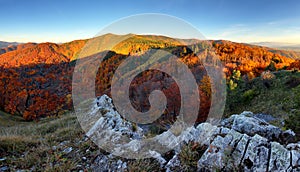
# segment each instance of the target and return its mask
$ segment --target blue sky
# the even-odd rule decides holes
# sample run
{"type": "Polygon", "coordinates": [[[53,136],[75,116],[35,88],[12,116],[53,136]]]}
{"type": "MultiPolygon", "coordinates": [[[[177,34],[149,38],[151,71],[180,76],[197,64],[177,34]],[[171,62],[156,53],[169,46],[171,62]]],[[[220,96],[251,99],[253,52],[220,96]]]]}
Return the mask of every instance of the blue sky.
{"type": "Polygon", "coordinates": [[[294,0],[234,0],[207,0],[205,1],[197,0],[118,0],[96,1],[56,0],[0,0],[0,14],[1,18],[0,31],[0,40],[5,41],[34,42],[63,42],[92,37],[98,33],[104,27],[121,18],[136,14],[147,13],[161,13],[178,17],[192,24],[208,39],[225,39],[240,42],[260,42],[264,41],[273,42],[300,43],[300,1],[294,0]]]}

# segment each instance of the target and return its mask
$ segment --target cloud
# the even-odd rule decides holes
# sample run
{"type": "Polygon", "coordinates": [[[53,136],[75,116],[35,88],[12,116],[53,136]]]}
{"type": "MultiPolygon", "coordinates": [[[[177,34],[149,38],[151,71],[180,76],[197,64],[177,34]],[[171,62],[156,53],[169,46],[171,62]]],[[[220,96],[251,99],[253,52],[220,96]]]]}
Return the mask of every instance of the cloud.
{"type": "Polygon", "coordinates": [[[224,30],[220,33],[219,32],[216,36],[223,38],[235,36],[235,35],[245,33],[245,32],[249,32],[251,29],[246,26],[247,25],[241,24],[235,24],[237,25],[233,25],[228,28],[224,30]]]}

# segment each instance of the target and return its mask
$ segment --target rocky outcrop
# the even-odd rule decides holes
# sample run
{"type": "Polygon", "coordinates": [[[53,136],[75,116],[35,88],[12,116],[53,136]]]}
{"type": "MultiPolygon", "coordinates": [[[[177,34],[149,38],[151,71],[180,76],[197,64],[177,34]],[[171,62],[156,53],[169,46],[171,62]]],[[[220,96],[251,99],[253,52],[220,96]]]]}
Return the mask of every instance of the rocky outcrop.
{"type": "Polygon", "coordinates": [[[223,120],[218,128],[220,132],[214,135],[209,147],[198,161],[198,169],[205,169],[209,170],[214,169],[222,169],[226,171],[236,170],[237,171],[287,171],[300,170],[300,160],[298,144],[286,144],[293,140],[296,134],[290,130],[284,131],[277,127],[269,124],[261,119],[255,118],[253,112],[243,112],[242,114],[236,115],[232,115],[230,118],[223,120]],[[227,132],[222,132],[223,129],[227,132]]]}
{"type": "MultiPolygon", "coordinates": [[[[160,169],[168,171],[181,171],[184,162],[181,162],[180,156],[183,145],[191,142],[199,144],[207,148],[197,161],[197,167],[198,171],[213,171],[217,170],[228,171],[300,171],[300,143],[291,143],[295,137],[295,133],[290,130],[284,131],[277,127],[270,124],[263,120],[258,118],[251,112],[243,112],[242,114],[234,115],[222,121],[219,126],[215,126],[209,123],[202,123],[196,126],[190,127],[177,136],[169,131],[162,133],[157,141],[164,145],[174,146],[174,155],[168,159],[164,156],[154,151],[149,150],[153,156],[161,165],[160,169]]],[[[142,134],[142,128],[138,127],[132,131],[132,124],[121,117],[113,106],[112,101],[108,96],[105,95],[97,99],[95,108],[106,109],[105,114],[96,122],[87,135],[91,136],[99,129],[97,127],[106,125],[106,128],[121,134],[129,134],[133,140],[138,140],[144,137],[142,134]]],[[[119,160],[114,163],[106,163],[113,155],[105,156],[99,156],[94,162],[93,169],[110,169],[113,171],[126,171],[127,166],[126,162],[119,160]]],[[[138,149],[139,145],[135,145],[134,142],[130,145],[138,149]]],[[[115,139],[111,137],[108,139],[115,139]]],[[[92,111],[95,113],[95,109],[92,111]]]]}
{"type": "Polygon", "coordinates": [[[283,131],[279,128],[275,126],[268,124],[265,120],[258,118],[252,112],[248,112],[246,111],[239,115],[233,115],[230,117],[226,119],[221,122],[221,126],[231,128],[241,133],[244,133],[250,136],[255,136],[253,135],[257,134],[271,141],[277,141],[284,144],[285,143],[292,142],[295,137],[294,138],[295,134],[292,130],[283,131]]]}
{"type": "Polygon", "coordinates": [[[123,119],[122,119],[121,115],[117,112],[112,103],[112,101],[107,95],[103,95],[103,96],[98,98],[96,101],[96,105],[93,110],[92,115],[96,115],[94,114],[98,112],[98,110],[102,111],[99,113],[104,113],[90,129],[87,133],[86,135],[90,137],[96,134],[100,135],[102,134],[98,132],[103,132],[112,131],[114,131],[109,133],[115,134],[114,138],[118,137],[121,137],[122,135],[126,135],[130,137],[131,138],[136,139],[140,138],[142,134],[141,133],[142,129],[123,119]],[[107,130],[103,131],[103,129],[107,130]]]}

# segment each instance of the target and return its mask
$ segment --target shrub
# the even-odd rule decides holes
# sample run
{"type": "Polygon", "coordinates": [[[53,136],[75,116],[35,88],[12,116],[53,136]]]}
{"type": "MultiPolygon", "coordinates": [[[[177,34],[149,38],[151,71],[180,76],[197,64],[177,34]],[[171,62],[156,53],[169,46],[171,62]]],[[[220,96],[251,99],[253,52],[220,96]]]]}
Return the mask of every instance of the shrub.
{"type": "Polygon", "coordinates": [[[246,103],[252,100],[257,94],[256,90],[252,89],[245,91],[242,96],[243,102],[247,102],[246,103]]]}
{"type": "Polygon", "coordinates": [[[266,68],[266,70],[272,71],[276,71],[275,63],[273,61],[271,62],[270,63],[266,68]]]}
{"type": "Polygon", "coordinates": [[[206,96],[210,97],[211,95],[212,90],[211,89],[211,84],[209,76],[204,76],[201,81],[200,88],[206,95],[206,96]]]}
{"type": "Polygon", "coordinates": [[[237,83],[236,83],[232,80],[229,81],[229,86],[230,90],[233,90],[237,87],[237,83]]]}
{"type": "Polygon", "coordinates": [[[296,133],[296,140],[299,140],[300,138],[300,122],[299,124],[300,118],[300,112],[298,112],[300,111],[296,112],[288,117],[285,121],[285,127],[292,130],[296,133]]]}
{"type": "Polygon", "coordinates": [[[198,161],[204,153],[206,150],[208,148],[197,143],[191,142],[186,145],[183,146],[181,151],[179,155],[179,157],[181,164],[182,171],[196,171],[197,169],[197,163],[198,161]]]}
{"type": "Polygon", "coordinates": [[[294,88],[298,86],[299,84],[300,86],[300,78],[298,78],[293,76],[291,77],[287,80],[285,84],[290,88],[294,88]]]}
{"type": "Polygon", "coordinates": [[[264,71],[266,72],[262,72],[261,76],[261,80],[262,80],[264,85],[268,88],[270,88],[272,85],[272,81],[276,78],[274,74],[273,73],[269,71],[264,71]]]}

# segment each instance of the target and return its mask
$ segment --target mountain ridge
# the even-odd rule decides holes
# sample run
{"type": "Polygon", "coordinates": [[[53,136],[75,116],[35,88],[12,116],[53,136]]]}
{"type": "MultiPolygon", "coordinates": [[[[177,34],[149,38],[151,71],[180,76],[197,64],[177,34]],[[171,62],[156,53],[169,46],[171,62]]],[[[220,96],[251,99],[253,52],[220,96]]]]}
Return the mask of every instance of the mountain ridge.
{"type": "MultiPolygon", "coordinates": [[[[21,115],[28,120],[36,119],[40,117],[45,116],[60,114],[66,110],[72,110],[71,91],[72,76],[76,58],[82,56],[80,50],[88,44],[90,40],[77,40],[62,44],[48,43],[32,44],[0,55],[0,68],[1,72],[0,81],[0,85],[6,89],[1,90],[0,94],[3,99],[0,103],[0,108],[9,113],[21,115]],[[38,107],[43,107],[46,109],[36,108],[38,107]]],[[[112,49],[120,52],[110,52],[111,56],[102,62],[100,69],[104,71],[96,77],[98,95],[107,92],[111,81],[111,75],[116,69],[121,62],[131,54],[135,54],[138,58],[145,51],[152,48],[158,48],[169,51],[175,55],[186,64],[191,67],[198,79],[199,85],[202,78],[205,74],[199,74],[205,71],[199,60],[195,60],[195,56],[190,48],[184,45],[177,39],[162,36],[148,35],[121,35],[107,34],[95,38],[97,45],[102,47],[96,47],[89,52],[99,52],[103,46],[111,47],[107,43],[108,40],[118,43],[112,49]],[[117,41],[121,38],[123,42],[117,41]]],[[[200,50],[204,50],[210,46],[215,52],[224,64],[226,76],[228,80],[232,76],[235,70],[239,70],[241,74],[250,78],[258,76],[267,67],[271,65],[274,70],[288,66],[296,60],[289,58],[270,52],[266,49],[257,47],[253,47],[238,43],[220,40],[218,41],[205,41],[205,45],[201,42],[196,44],[200,50]]],[[[151,75],[151,80],[156,82],[154,75],[151,75]]],[[[141,90],[136,83],[136,91],[141,90]]],[[[152,87],[150,83],[143,85],[152,87]]],[[[162,80],[168,80],[167,77],[162,80]]],[[[165,90],[170,94],[169,90],[165,90]]],[[[210,98],[206,97],[207,101],[210,98]]]]}
{"type": "MultiPolygon", "coordinates": [[[[284,43],[276,42],[275,46],[274,43],[272,42],[260,42],[242,43],[234,42],[227,40],[208,40],[188,39],[174,38],[163,35],[140,35],[131,33],[129,34],[123,35],[119,35],[111,33],[108,33],[103,35],[99,35],[95,37],[86,39],[80,39],[67,42],[63,43],[54,43],[50,42],[36,43],[29,42],[27,43],[9,42],[0,41],[4,43],[2,48],[0,44],[0,55],[5,53],[8,52],[24,48],[27,44],[29,45],[31,44],[36,45],[48,43],[51,44],[55,44],[64,46],[65,45],[72,45],[72,43],[81,42],[87,42],[90,40],[97,40],[98,38],[103,39],[103,38],[110,39],[114,39],[115,36],[118,40],[122,37],[134,38],[132,37],[138,38],[140,37],[144,39],[148,39],[155,38],[155,40],[160,41],[170,41],[170,39],[173,39],[173,41],[180,41],[177,44],[189,45],[201,42],[202,41],[210,42],[215,43],[225,42],[229,42],[233,44],[243,44],[251,46],[255,46],[268,49],[269,51],[273,53],[282,55],[287,57],[296,59],[300,58],[300,52],[282,48],[279,47],[289,46],[293,45],[291,46],[298,48],[300,47],[298,44],[284,43]]],[[[117,51],[119,47],[114,49],[117,53],[122,53],[117,51]]],[[[116,41],[111,41],[114,42],[116,41]]],[[[81,48],[83,47],[78,47],[81,48]]]]}

